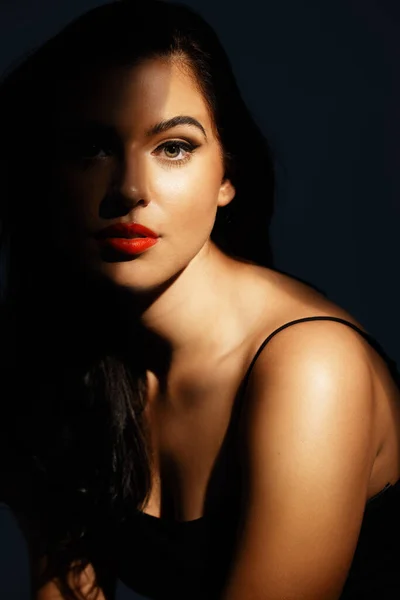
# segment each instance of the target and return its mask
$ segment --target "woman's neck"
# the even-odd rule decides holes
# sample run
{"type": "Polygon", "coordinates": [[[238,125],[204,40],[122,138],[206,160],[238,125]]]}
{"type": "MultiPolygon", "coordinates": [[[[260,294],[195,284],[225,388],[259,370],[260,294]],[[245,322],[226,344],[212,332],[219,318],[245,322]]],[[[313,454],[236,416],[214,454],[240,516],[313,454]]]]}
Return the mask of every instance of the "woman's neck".
{"type": "Polygon", "coordinates": [[[238,342],[242,333],[241,328],[242,321],[239,308],[238,295],[239,288],[238,279],[241,273],[240,264],[227,256],[211,244],[200,252],[168,288],[151,303],[141,315],[140,322],[143,335],[143,349],[149,357],[160,352],[162,348],[169,357],[169,366],[192,364],[201,357],[212,356],[222,356],[231,350],[238,342]]]}

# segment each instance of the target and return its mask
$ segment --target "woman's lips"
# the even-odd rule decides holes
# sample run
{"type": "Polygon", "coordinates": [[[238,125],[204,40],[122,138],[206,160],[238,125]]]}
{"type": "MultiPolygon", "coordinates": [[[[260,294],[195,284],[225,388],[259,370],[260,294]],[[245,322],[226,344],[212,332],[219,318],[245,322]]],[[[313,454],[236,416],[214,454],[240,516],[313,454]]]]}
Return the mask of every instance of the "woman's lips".
{"type": "Polygon", "coordinates": [[[106,238],[98,242],[103,246],[110,247],[123,253],[131,255],[135,255],[143,252],[151,247],[157,243],[158,238],[142,238],[138,237],[138,238],[129,239],[125,238],[106,238]]]}
{"type": "Polygon", "coordinates": [[[159,238],[156,233],[144,226],[136,223],[117,223],[102,230],[95,234],[95,238],[101,246],[105,246],[129,255],[135,255],[143,252],[156,244],[159,238]]]}
{"type": "Polygon", "coordinates": [[[124,238],[131,239],[135,237],[158,238],[157,234],[148,228],[140,224],[136,223],[116,223],[105,228],[101,230],[95,234],[96,239],[103,239],[111,237],[116,238],[124,238]]]}

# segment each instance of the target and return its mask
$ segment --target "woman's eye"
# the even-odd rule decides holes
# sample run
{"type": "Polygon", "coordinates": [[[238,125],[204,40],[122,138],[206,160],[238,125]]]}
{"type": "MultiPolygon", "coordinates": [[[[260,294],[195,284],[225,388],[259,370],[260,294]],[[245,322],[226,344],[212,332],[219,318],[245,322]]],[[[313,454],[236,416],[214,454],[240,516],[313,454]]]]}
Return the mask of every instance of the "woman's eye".
{"type": "Polygon", "coordinates": [[[156,153],[162,153],[163,157],[172,162],[181,163],[189,159],[191,155],[197,147],[196,145],[187,142],[177,141],[170,141],[162,144],[157,148],[156,153]]]}
{"type": "Polygon", "coordinates": [[[111,153],[105,149],[105,147],[100,145],[94,142],[92,143],[83,144],[78,147],[79,155],[83,158],[87,158],[91,159],[98,158],[104,158],[111,153]]]}
{"type": "Polygon", "coordinates": [[[170,143],[164,146],[164,151],[165,155],[169,158],[177,158],[182,149],[182,145],[181,145],[177,143],[170,143]]]}
{"type": "Polygon", "coordinates": [[[75,160],[95,160],[107,158],[112,152],[109,144],[103,141],[89,138],[79,137],[69,137],[71,138],[66,138],[60,141],[59,146],[59,152],[63,158],[75,160]]]}
{"type": "Polygon", "coordinates": [[[106,148],[104,144],[98,143],[94,141],[85,141],[78,141],[72,144],[70,149],[72,155],[78,158],[87,159],[94,159],[103,158],[107,157],[110,153],[109,149],[106,148]]]}

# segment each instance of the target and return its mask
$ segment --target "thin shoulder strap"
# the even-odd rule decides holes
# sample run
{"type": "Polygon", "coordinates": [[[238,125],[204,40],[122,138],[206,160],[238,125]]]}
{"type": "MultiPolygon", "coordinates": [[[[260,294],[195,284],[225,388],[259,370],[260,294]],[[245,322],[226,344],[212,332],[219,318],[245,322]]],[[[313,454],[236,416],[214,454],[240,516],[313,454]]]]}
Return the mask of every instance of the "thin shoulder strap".
{"type": "Polygon", "coordinates": [[[255,354],[245,375],[242,385],[242,391],[244,392],[248,382],[251,372],[258,357],[270,340],[281,331],[291,326],[301,322],[325,320],[334,321],[341,323],[350,327],[362,335],[367,342],[378,352],[387,363],[392,375],[398,383],[399,381],[399,375],[397,372],[395,363],[388,357],[378,342],[367,333],[352,323],[341,318],[330,316],[316,316],[312,317],[307,317],[298,319],[288,322],[274,330],[262,343],[255,354]]]}

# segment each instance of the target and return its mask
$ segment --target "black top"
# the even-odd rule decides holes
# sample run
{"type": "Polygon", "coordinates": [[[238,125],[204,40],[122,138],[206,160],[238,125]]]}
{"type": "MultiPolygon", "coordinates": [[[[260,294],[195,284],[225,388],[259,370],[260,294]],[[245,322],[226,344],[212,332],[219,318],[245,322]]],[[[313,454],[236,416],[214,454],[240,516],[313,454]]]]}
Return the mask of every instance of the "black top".
{"type": "MultiPolygon", "coordinates": [[[[270,339],[280,331],[299,322],[315,320],[330,320],[339,322],[351,327],[362,335],[386,361],[395,380],[399,382],[395,366],[375,340],[351,323],[336,317],[309,317],[289,322],[274,331],[261,345],[253,359],[244,379],[235,404],[224,450],[217,462],[218,480],[221,484],[219,501],[200,518],[193,521],[180,522],[163,518],[158,518],[139,512],[133,512],[108,546],[112,551],[112,568],[124,585],[117,587],[115,600],[125,600],[137,598],[135,594],[129,595],[128,589],[134,590],[145,597],[153,599],[198,600],[212,600],[218,598],[224,585],[233,555],[236,534],[239,527],[240,504],[243,487],[238,466],[232,459],[236,452],[235,433],[241,399],[255,361],[270,339]]],[[[383,490],[367,502],[358,544],[341,600],[370,599],[380,600],[400,598],[400,578],[397,574],[400,564],[400,480],[394,485],[387,484],[383,490]]]]}

